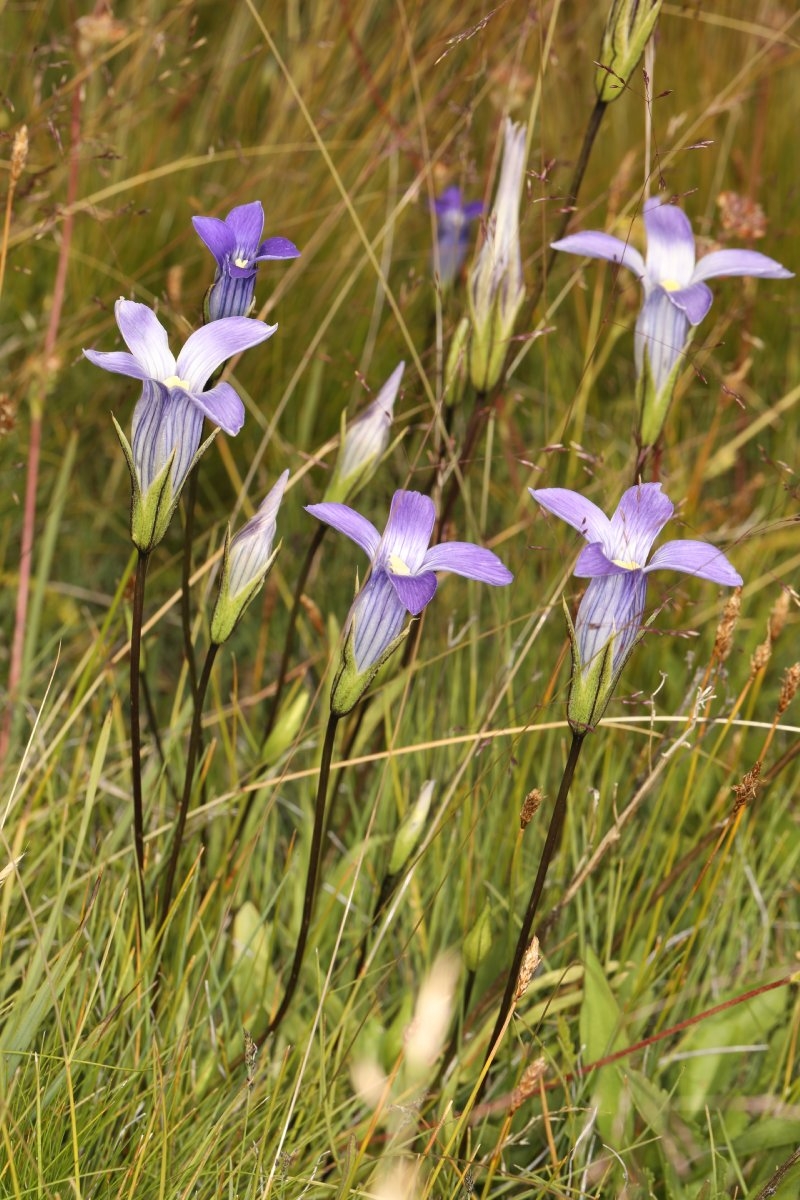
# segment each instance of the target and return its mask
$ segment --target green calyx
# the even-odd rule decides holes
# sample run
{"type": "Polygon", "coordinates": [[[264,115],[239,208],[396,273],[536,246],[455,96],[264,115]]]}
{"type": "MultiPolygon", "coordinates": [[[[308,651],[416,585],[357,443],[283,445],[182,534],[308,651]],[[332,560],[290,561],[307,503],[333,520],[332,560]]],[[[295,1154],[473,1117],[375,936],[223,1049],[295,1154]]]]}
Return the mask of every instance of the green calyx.
{"type": "Polygon", "coordinates": [[[411,625],[407,625],[401,632],[386,648],[380,657],[365,670],[359,671],[354,654],[354,631],[352,627],[347,632],[343,646],[340,663],[332,687],[330,699],[331,714],[340,718],[349,714],[368,689],[381,667],[394,653],[408,636],[411,625]]]}

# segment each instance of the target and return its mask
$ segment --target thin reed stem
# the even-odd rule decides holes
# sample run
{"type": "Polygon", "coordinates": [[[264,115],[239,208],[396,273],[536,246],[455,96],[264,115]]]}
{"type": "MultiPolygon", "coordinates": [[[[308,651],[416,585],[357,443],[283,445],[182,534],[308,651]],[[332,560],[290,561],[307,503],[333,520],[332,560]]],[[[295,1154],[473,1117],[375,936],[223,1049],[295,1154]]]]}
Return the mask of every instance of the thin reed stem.
{"type": "Polygon", "coordinates": [[[322,752],[315,807],[314,820],[301,923],[288,982],[280,1006],[268,1025],[265,1036],[269,1036],[278,1029],[291,1003],[297,984],[304,957],[315,902],[325,823],[326,802],[333,750],[339,718],[331,712],[327,724],[322,752]]]}
{"type": "Polygon", "coordinates": [[[293,651],[297,620],[301,604],[303,592],[315,558],[329,526],[320,523],[309,545],[296,582],[282,656],[277,676],[274,695],[268,713],[263,736],[263,743],[267,741],[276,721],[291,656],[293,651]]]}
{"type": "Polygon", "coordinates": [[[139,551],[135,573],[130,650],[130,697],[131,761],[134,828],[134,844],[140,899],[140,909],[143,927],[146,927],[146,902],[144,868],[144,831],[141,748],[140,701],[140,661],[145,589],[149,553],[139,551]]]}
{"type": "Polygon", "coordinates": [[[200,677],[194,699],[193,717],[188,750],[183,790],[176,823],[173,834],[170,856],[165,877],[160,909],[159,928],[163,928],[168,916],[185,826],[193,789],[195,771],[202,745],[202,710],[213,666],[219,647],[217,643],[212,642],[209,647],[200,677]]]}
{"type": "MultiPolygon", "coordinates": [[[[497,1018],[489,1041],[485,1063],[494,1055],[496,1043],[504,1029],[515,998],[521,964],[530,940],[531,930],[541,897],[550,863],[559,845],[565,821],[568,796],[583,743],[586,734],[573,731],[572,741],[550,822],[538,869],[520,931],[497,1018]]],[[[480,1098],[483,1088],[482,1084],[476,1099],[480,1098]]]]}

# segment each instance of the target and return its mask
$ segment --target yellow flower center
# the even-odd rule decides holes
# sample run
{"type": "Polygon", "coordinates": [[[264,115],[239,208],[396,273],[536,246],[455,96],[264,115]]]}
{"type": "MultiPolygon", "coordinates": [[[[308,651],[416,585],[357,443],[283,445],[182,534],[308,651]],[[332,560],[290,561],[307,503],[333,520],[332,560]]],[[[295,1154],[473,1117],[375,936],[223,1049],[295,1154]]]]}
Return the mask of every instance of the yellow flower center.
{"type": "Polygon", "coordinates": [[[411,572],[407,564],[399,557],[391,553],[388,558],[388,564],[390,571],[394,574],[402,576],[410,576],[411,572]]]}
{"type": "Polygon", "coordinates": [[[163,381],[165,386],[169,388],[180,388],[186,391],[191,391],[191,386],[189,382],[176,375],[172,375],[163,381]]]}
{"type": "Polygon", "coordinates": [[[661,286],[668,292],[674,292],[682,289],[683,285],[674,279],[668,278],[660,281],[661,286]]]}
{"type": "Polygon", "coordinates": [[[612,559],[611,561],[617,566],[626,570],[636,570],[640,569],[639,564],[633,560],[612,559]]]}

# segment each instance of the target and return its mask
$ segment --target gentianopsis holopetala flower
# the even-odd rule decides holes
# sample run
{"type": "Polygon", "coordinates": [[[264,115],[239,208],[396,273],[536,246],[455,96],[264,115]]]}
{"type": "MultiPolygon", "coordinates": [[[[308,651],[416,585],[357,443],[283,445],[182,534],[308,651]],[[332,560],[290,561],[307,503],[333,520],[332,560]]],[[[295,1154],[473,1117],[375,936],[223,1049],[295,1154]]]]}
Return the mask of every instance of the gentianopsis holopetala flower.
{"type": "Polygon", "coordinates": [[[256,201],[232,208],[224,220],[213,217],[196,216],[191,219],[196,232],[214,256],[217,266],[215,279],[206,296],[205,306],[207,319],[212,321],[231,316],[248,316],[253,303],[258,264],[262,262],[296,258],[300,253],[294,243],[283,237],[271,237],[262,241],[264,214],[261,202],[256,201]]]}

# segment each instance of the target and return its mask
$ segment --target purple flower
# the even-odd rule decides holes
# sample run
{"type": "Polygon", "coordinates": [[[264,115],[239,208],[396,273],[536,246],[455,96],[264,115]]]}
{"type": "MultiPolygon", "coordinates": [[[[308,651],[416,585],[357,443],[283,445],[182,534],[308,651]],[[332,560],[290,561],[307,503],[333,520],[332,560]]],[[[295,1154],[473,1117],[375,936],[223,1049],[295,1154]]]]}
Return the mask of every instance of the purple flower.
{"type": "Polygon", "coordinates": [[[143,391],[133,416],[133,451],[141,487],[144,492],[175,451],[172,475],[174,489],[182,483],[198,445],[204,416],[232,436],[238,433],[244,422],[244,405],[233,387],[225,381],[204,392],[206,381],[226,359],[269,338],[278,326],[239,316],[208,325],[191,334],[176,360],[169,348],[166,330],[148,306],[120,298],[115,305],[116,322],[130,353],[83,350],[84,355],[96,366],[143,381],[143,391]]]}
{"type": "Polygon", "coordinates": [[[435,521],[435,507],[430,498],[418,492],[399,490],[393,496],[388,522],[383,535],[363,516],[344,504],[326,502],[308,506],[307,511],[349,537],[368,554],[371,565],[370,577],[355,599],[348,618],[347,630],[352,642],[355,671],[358,676],[377,669],[397,642],[407,615],[419,615],[437,591],[436,571],[447,571],[497,586],[509,584],[514,577],[493,552],[470,543],[452,542],[429,547],[435,521]]]}
{"type": "Polygon", "coordinates": [[[269,338],[278,326],[243,317],[229,318],[212,323],[191,334],[176,360],[169,348],[166,331],[148,306],[120,298],[115,305],[116,322],[130,352],[82,351],[95,366],[136,379],[142,382],[142,393],[132,417],[132,449],[117,426],[135,485],[131,536],[142,551],[150,550],[162,538],[188,473],[198,456],[204,416],[231,435],[238,433],[244,421],[244,405],[233,387],[225,381],[204,392],[205,382],[226,359],[269,338]]]}
{"type": "Polygon", "coordinates": [[[469,227],[471,222],[481,216],[484,207],[481,201],[463,203],[461,189],[455,185],[446,189],[433,203],[437,221],[438,272],[440,284],[444,290],[450,287],[458,276],[464,261],[469,243],[469,227]]]}
{"type": "Polygon", "coordinates": [[[654,542],[675,511],[673,504],[661,491],[661,483],[640,484],[625,491],[611,520],[593,503],[573,490],[557,488],[529,489],[536,502],[578,530],[589,544],[579,554],[574,573],[578,577],[591,579],[575,620],[573,647],[573,686],[570,699],[570,721],[589,729],[600,719],[621,671],[640,634],[645,606],[647,575],[662,568],[676,570],[728,586],[741,586],[742,579],[721,551],[699,540],[670,541],[659,548],[647,562],[654,542]]]}
{"type": "Polygon", "coordinates": [[[246,316],[252,307],[258,262],[297,258],[300,252],[290,240],[282,237],[274,237],[261,241],[264,222],[263,206],[259,200],[233,208],[224,220],[212,217],[193,217],[192,222],[197,233],[215,257],[217,264],[215,280],[209,291],[206,302],[208,319],[213,321],[230,316],[246,316]]]}
{"type": "MultiPolygon", "coordinates": [[[[602,232],[588,231],[573,234],[551,244],[553,248],[588,257],[604,259],[630,269],[641,281],[644,291],[644,301],[637,318],[635,332],[635,361],[640,382],[648,375],[653,393],[653,401],[662,417],[672,391],[682,355],[689,341],[692,327],[699,325],[709,311],[713,297],[705,280],[723,276],[749,276],[775,279],[792,277],[792,273],[775,260],[755,251],[731,249],[712,252],[696,261],[695,243],[690,224],[683,210],[650,197],[644,204],[644,222],[647,235],[646,259],[627,242],[602,232]]],[[[654,442],[660,431],[660,425],[654,436],[642,437],[646,445],[654,442]]]]}

